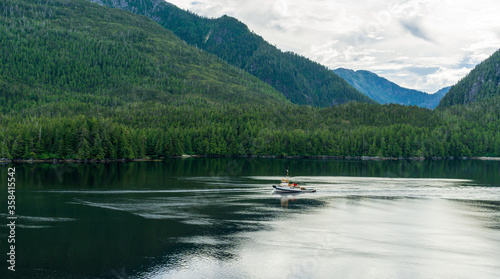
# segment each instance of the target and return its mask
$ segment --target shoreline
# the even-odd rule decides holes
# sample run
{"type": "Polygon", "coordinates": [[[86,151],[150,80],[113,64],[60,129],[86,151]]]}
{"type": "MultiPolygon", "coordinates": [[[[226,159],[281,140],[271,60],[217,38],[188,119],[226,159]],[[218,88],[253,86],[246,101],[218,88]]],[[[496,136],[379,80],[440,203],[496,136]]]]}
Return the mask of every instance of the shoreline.
{"type": "Polygon", "coordinates": [[[163,157],[155,159],[151,158],[127,159],[107,159],[103,160],[87,159],[83,160],[77,159],[12,159],[0,158],[0,165],[13,164],[11,163],[24,164],[46,163],[57,164],[62,164],[66,163],[75,164],[82,164],[113,163],[120,162],[118,163],[133,162],[160,162],[166,159],[204,158],[257,158],[280,159],[323,159],[346,160],[377,161],[391,161],[405,160],[414,161],[437,160],[470,160],[493,161],[500,161],[500,157],[487,157],[483,156],[479,157],[433,157],[429,158],[421,157],[388,157],[366,156],[328,156],[324,155],[314,156],[287,156],[265,155],[246,155],[236,156],[214,155],[182,155],[180,156],[173,156],[163,157]]]}

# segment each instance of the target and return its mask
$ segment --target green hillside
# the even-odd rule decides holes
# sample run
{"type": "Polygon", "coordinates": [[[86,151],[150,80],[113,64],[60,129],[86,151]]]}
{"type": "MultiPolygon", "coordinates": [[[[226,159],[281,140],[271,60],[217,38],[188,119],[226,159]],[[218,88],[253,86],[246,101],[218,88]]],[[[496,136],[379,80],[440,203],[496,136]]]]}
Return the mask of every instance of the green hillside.
{"type": "Polygon", "coordinates": [[[358,90],[379,103],[386,104],[391,103],[405,105],[414,105],[426,108],[433,109],[438,105],[440,100],[448,92],[449,87],[444,88],[433,94],[430,94],[416,90],[409,89],[401,87],[394,83],[371,72],[362,70],[355,71],[347,69],[340,68],[333,71],[358,90]]]}
{"type": "Polygon", "coordinates": [[[351,101],[355,101],[373,103],[373,101],[352,87],[342,79],[325,67],[301,56],[290,52],[283,52],[271,45],[262,38],[249,30],[246,25],[231,17],[225,16],[215,19],[204,18],[180,9],[173,5],[162,1],[142,0],[123,0],[119,1],[103,0],[90,0],[109,6],[125,9],[138,14],[146,15],[174,33],[187,42],[216,55],[231,64],[244,70],[269,84],[282,93],[287,99],[296,104],[305,104],[320,107],[326,107],[351,101]]]}
{"type": "Polygon", "coordinates": [[[0,3],[0,128],[0,159],[58,159],[101,160],[149,158],[186,154],[237,156],[247,155],[306,156],[318,155],[337,156],[390,156],[397,157],[500,156],[500,107],[483,103],[434,111],[412,106],[349,103],[326,108],[317,108],[292,104],[270,86],[242,70],[227,64],[215,56],[184,43],[170,32],[146,17],[80,0],[66,1],[6,0],[0,3]]]}
{"type": "Polygon", "coordinates": [[[113,107],[129,103],[151,101],[167,103],[190,99],[200,99],[205,101],[227,103],[264,103],[269,102],[282,103],[286,102],[281,94],[254,77],[222,61],[218,58],[188,45],[148,18],[82,1],[50,1],[42,5],[37,1],[20,1],[10,0],[0,2],[1,15],[0,20],[0,98],[2,112],[45,109],[49,107],[62,107],[65,102],[68,109],[82,105],[91,106],[113,107]]]}
{"type": "Polygon", "coordinates": [[[456,84],[450,90],[441,101],[438,108],[443,108],[455,105],[465,105],[488,100],[495,99],[497,104],[500,97],[500,50],[498,50],[490,57],[478,65],[465,77],[456,84]]]}

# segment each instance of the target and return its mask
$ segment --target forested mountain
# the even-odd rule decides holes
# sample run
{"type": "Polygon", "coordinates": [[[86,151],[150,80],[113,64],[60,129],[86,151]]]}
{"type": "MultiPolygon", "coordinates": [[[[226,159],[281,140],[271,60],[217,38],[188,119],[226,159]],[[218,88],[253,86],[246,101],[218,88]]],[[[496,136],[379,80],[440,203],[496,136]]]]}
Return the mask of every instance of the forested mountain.
{"type": "Polygon", "coordinates": [[[440,102],[439,107],[442,108],[454,105],[466,105],[472,103],[483,101],[494,98],[497,100],[497,105],[500,97],[500,50],[498,50],[490,57],[478,65],[465,77],[452,87],[448,93],[440,102]]]}
{"type": "Polygon", "coordinates": [[[450,87],[444,88],[433,94],[430,94],[416,90],[409,89],[401,87],[394,83],[369,71],[362,70],[354,71],[349,69],[339,68],[333,71],[358,90],[379,103],[386,104],[391,103],[405,105],[414,105],[425,108],[433,109],[438,105],[440,100],[448,91],[450,87]]]}
{"type": "Polygon", "coordinates": [[[174,102],[181,98],[199,99],[227,103],[242,103],[287,102],[281,94],[256,78],[235,67],[231,66],[214,56],[186,44],[173,34],[147,18],[123,11],[106,8],[84,1],[49,1],[43,5],[35,1],[20,1],[10,0],[0,2],[1,17],[0,22],[0,98],[3,112],[14,110],[39,109],[44,106],[61,107],[67,102],[68,108],[82,104],[112,107],[129,102],[147,101],[174,102]]]}
{"type": "Polygon", "coordinates": [[[351,103],[325,108],[317,108],[292,104],[270,86],[242,70],[227,64],[215,56],[184,43],[170,32],[146,17],[80,0],[3,0],[0,5],[0,159],[123,159],[150,158],[187,154],[240,156],[245,155],[297,155],[426,157],[471,156],[500,156],[500,106],[483,102],[433,111],[412,106],[351,103]]]}
{"type": "Polygon", "coordinates": [[[326,107],[351,101],[355,101],[372,103],[373,101],[359,92],[325,67],[302,56],[289,52],[283,52],[271,45],[262,38],[250,31],[248,27],[234,18],[226,16],[216,19],[208,19],[180,9],[173,5],[160,0],[90,0],[93,2],[128,10],[138,14],[146,15],[174,33],[182,39],[189,43],[216,55],[231,64],[244,70],[269,84],[282,93],[287,99],[296,104],[305,104],[320,107],[326,107]]]}

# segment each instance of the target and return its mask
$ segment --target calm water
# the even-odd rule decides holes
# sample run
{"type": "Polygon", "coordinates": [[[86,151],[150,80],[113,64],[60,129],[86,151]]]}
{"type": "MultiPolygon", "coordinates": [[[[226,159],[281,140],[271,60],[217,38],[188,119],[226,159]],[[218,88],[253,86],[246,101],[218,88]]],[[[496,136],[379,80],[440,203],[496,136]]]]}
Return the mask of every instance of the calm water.
{"type": "Polygon", "coordinates": [[[2,225],[0,233],[1,265],[0,278],[282,278],[500,278],[500,162],[466,161],[443,161],[404,162],[254,159],[173,159],[168,161],[85,165],[54,165],[48,164],[16,165],[17,192],[16,273],[8,272],[5,259],[7,251],[6,188],[7,166],[0,166],[0,194],[2,225]],[[316,188],[318,192],[298,195],[277,195],[272,193],[271,185],[280,179],[286,168],[290,168],[294,181],[311,188],[316,188]]]}

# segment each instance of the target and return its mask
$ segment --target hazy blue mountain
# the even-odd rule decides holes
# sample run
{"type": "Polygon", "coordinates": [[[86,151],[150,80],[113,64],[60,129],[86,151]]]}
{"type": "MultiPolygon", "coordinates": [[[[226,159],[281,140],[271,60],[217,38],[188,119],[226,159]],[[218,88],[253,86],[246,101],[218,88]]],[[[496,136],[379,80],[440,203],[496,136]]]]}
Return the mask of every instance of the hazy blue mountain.
{"type": "Polygon", "coordinates": [[[353,101],[373,103],[373,101],[351,86],[337,75],[325,67],[302,56],[289,52],[283,52],[267,42],[261,37],[250,31],[246,25],[234,18],[225,16],[215,19],[205,18],[181,9],[172,4],[157,0],[89,0],[104,5],[127,10],[137,14],[145,15],[173,32],[183,40],[188,43],[215,55],[232,65],[238,67],[255,76],[272,86],[293,103],[310,105],[318,107],[326,107],[353,101]]]}
{"type": "Polygon", "coordinates": [[[383,104],[392,103],[404,105],[415,105],[421,107],[433,109],[439,104],[439,102],[451,87],[445,87],[434,94],[430,94],[416,90],[404,88],[372,72],[364,70],[353,71],[349,69],[339,68],[333,71],[344,79],[355,88],[374,100],[383,104]]]}
{"type": "Polygon", "coordinates": [[[445,87],[439,90],[432,95],[436,95],[437,98],[439,96],[440,101],[448,92],[449,92],[452,87],[453,86],[447,86],[449,87],[445,87]]]}
{"type": "Polygon", "coordinates": [[[494,54],[474,68],[470,73],[451,88],[449,92],[441,101],[439,105],[440,108],[455,105],[465,105],[492,99],[500,100],[500,49],[494,53],[494,54]]]}

